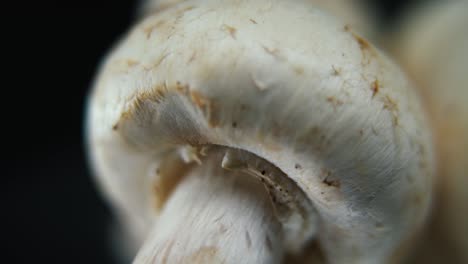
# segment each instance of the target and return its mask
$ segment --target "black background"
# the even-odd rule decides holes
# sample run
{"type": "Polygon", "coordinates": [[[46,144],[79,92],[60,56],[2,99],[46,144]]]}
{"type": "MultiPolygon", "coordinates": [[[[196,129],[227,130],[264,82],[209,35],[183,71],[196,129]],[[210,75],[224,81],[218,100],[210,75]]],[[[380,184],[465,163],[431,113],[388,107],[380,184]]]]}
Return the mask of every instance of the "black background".
{"type": "MultiPolygon", "coordinates": [[[[109,237],[110,210],[94,187],[86,160],[83,141],[83,118],[85,98],[100,59],[114,42],[130,25],[134,18],[137,1],[85,0],[57,1],[21,1],[15,6],[2,6],[1,13],[2,71],[1,104],[2,171],[2,175],[1,208],[2,230],[2,259],[8,259],[7,263],[113,263],[109,237]]],[[[383,25],[398,17],[399,11],[415,1],[369,1],[372,10],[377,13],[383,25]]]]}

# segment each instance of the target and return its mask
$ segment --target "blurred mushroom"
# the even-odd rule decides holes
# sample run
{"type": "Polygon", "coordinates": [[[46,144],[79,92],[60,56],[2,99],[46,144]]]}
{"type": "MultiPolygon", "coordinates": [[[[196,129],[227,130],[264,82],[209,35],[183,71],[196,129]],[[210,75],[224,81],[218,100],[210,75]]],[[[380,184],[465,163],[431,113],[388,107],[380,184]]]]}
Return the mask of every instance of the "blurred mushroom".
{"type": "Polygon", "coordinates": [[[436,183],[436,203],[432,214],[433,220],[426,233],[427,237],[419,255],[424,258],[416,263],[468,263],[468,193],[465,188],[468,184],[468,16],[468,1],[439,1],[425,7],[414,8],[400,25],[401,31],[394,34],[391,48],[400,60],[407,68],[420,87],[430,114],[435,133],[437,151],[435,151],[439,166],[436,183]]]}
{"type": "Polygon", "coordinates": [[[424,220],[430,203],[433,166],[430,132],[418,99],[405,77],[396,66],[377,49],[347,26],[311,6],[307,1],[259,0],[255,1],[202,0],[182,2],[150,16],[132,30],[104,62],[91,95],[88,112],[88,145],[97,178],[108,198],[132,230],[145,241],[134,263],[281,263],[284,256],[318,252],[330,263],[388,263],[396,257],[401,246],[418,231],[424,220]]]}

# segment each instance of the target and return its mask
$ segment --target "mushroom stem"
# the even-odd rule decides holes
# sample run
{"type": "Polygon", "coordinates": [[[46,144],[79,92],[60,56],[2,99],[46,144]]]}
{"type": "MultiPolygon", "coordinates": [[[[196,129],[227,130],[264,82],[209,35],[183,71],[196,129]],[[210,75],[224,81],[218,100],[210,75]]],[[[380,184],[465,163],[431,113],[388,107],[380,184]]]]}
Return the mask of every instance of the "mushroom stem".
{"type": "Polygon", "coordinates": [[[220,166],[220,158],[205,160],[202,165],[195,168],[186,176],[171,196],[140,251],[133,263],[247,263],[281,263],[283,255],[283,236],[280,224],[276,219],[271,203],[263,185],[257,180],[243,173],[224,170],[220,166]]]}

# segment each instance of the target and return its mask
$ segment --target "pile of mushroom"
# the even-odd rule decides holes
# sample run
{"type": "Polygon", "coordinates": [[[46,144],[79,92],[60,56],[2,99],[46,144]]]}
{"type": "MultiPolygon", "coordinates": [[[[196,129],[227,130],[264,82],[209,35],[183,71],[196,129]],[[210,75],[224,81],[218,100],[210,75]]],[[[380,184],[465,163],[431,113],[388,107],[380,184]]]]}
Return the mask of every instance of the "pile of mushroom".
{"type": "Polygon", "coordinates": [[[317,9],[307,0],[188,0],[158,9],[133,28],[103,62],[88,104],[87,135],[90,156],[98,183],[135,240],[144,240],[133,263],[390,263],[400,261],[423,225],[430,207],[434,164],[430,128],[419,98],[411,84],[395,64],[348,25],[317,9]]]}
{"type": "Polygon", "coordinates": [[[466,189],[468,185],[468,13],[468,1],[464,0],[436,2],[428,6],[416,8],[410,12],[400,25],[401,31],[389,38],[392,44],[391,49],[417,83],[424,98],[426,106],[429,111],[436,141],[436,155],[438,162],[438,167],[435,188],[435,201],[430,223],[425,234],[424,242],[417,257],[418,263],[468,263],[468,193],[466,189]]]}

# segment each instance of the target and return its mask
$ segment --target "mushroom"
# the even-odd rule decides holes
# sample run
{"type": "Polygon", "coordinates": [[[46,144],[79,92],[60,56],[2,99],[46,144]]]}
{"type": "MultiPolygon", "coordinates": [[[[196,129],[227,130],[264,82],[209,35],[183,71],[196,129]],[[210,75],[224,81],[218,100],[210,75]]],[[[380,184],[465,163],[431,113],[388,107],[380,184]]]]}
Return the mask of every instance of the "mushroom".
{"type": "Polygon", "coordinates": [[[467,105],[468,93],[468,16],[466,12],[468,8],[468,1],[457,1],[437,2],[427,6],[413,10],[401,24],[403,30],[393,36],[392,49],[399,59],[407,68],[412,77],[416,80],[427,105],[435,132],[438,166],[436,181],[436,201],[428,231],[420,252],[417,263],[468,263],[468,193],[465,188],[468,184],[468,109],[467,105]]]}
{"type": "Polygon", "coordinates": [[[375,47],[347,26],[303,1],[259,0],[255,1],[202,0],[182,2],[150,16],[134,27],[104,61],[89,100],[87,131],[89,151],[97,180],[106,196],[132,232],[145,241],[133,263],[281,263],[285,257],[303,254],[315,260],[321,253],[328,263],[389,263],[399,256],[399,252],[423,224],[430,204],[433,167],[431,136],[418,96],[398,67],[375,47]]]}

